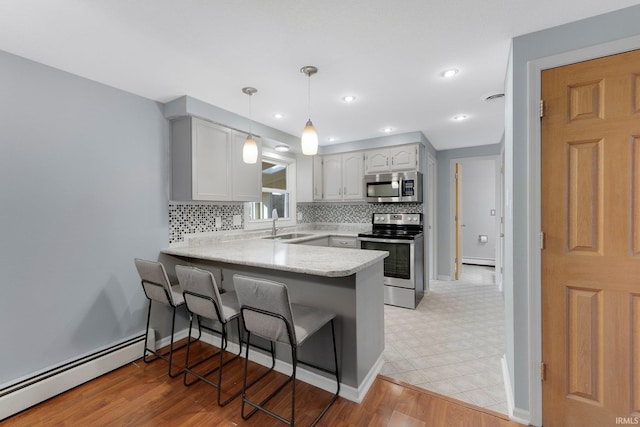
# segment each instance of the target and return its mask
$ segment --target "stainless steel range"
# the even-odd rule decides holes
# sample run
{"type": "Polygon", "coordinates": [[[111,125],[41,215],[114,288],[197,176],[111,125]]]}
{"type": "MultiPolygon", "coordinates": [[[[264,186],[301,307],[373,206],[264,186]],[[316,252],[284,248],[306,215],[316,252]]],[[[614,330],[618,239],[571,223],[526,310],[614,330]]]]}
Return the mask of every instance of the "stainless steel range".
{"type": "Polygon", "coordinates": [[[401,213],[397,214],[381,213],[373,213],[371,233],[359,233],[358,238],[360,248],[365,249],[388,251],[390,255],[384,261],[384,303],[392,305],[414,309],[418,305],[424,294],[424,251],[423,218],[421,213],[401,213]]]}

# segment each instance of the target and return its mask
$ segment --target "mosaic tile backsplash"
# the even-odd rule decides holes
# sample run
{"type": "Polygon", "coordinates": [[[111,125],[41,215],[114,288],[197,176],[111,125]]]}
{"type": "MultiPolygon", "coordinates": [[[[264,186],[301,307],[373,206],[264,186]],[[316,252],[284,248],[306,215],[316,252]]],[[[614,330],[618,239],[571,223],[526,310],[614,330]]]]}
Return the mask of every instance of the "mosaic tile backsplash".
{"type": "Polygon", "coordinates": [[[169,202],[169,243],[173,243],[183,241],[184,234],[218,231],[242,230],[244,221],[243,212],[243,203],[231,204],[215,204],[193,203],[169,202]],[[239,215],[242,219],[241,225],[237,226],[233,225],[233,215],[239,215]],[[215,228],[215,217],[221,217],[221,228],[215,228]]]}
{"type": "Polygon", "coordinates": [[[378,203],[354,203],[350,204],[346,203],[300,203],[296,206],[299,217],[298,223],[371,223],[373,213],[421,213],[423,210],[423,203],[417,203],[386,204],[378,203]]]}
{"type": "MultiPolygon", "coordinates": [[[[185,234],[219,231],[242,230],[244,226],[244,207],[242,203],[232,204],[218,204],[169,202],[169,243],[183,242],[185,234]],[[233,215],[240,215],[242,219],[241,225],[233,226],[233,215]],[[221,217],[221,228],[215,228],[215,217],[221,217]]],[[[371,222],[372,213],[421,213],[423,209],[423,203],[382,204],[374,203],[297,203],[298,224],[321,223],[336,223],[367,224],[371,222]]]]}

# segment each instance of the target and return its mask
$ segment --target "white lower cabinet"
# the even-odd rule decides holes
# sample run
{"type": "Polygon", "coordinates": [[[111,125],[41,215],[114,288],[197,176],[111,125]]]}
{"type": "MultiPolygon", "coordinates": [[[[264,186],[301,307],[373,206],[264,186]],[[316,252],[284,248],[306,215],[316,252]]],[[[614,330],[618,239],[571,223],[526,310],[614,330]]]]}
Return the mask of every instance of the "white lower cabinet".
{"type": "MultiPolygon", "coordinates": [[[[242,149],[246,134],[196,118],[186,117],[172,121],[172,179],[171,200],[189,201],[261,201],[261,161],[254,164],[245,164],[242,159],[242,149]]],[[[259,158],[261,145],[258,140],[259,158]]]]}
{"type": "Polygon", "coordinates": [[[323,166],[322,170],[323,176],[323,186],[324,200],[329,201],[352,200],[363,200],[364,157],[362,152],[354,152],[345,154],[327,155],[323,156],[323,166]]]}

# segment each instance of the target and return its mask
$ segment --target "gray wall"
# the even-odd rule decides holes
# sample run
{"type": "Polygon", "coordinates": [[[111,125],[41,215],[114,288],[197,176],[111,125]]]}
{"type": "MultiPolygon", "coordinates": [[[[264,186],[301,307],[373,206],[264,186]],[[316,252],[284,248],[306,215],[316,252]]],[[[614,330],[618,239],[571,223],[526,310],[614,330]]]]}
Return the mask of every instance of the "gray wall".
{"type": "Polygon", "coordinates": [[[505,167],[507,202],[506,222],[507,234],[513,232],[513,242],[507,244],[505,252],[505,298],[507,312],[514,316],[513,331],[507,330],[507,342],[512,341],[508,348],[507,358],[513,384],[515,407],[527,411],[531,411],[528,374],[530,366],[536,365],[540,360],[530,360],[529,336],[530,332],[529,317],[530,296],[529,291],[530,246],[528,235],[530,223],[529,212],[540,212],[539,200],[530,202],[528,194],[528,180],[539,180],[539,176],[529,176],[528,151],[529,124],[528,119],[528,63],[535,60],[613,41],[640,35],[640,5],[515,38],[512,45],[511,70],[507,77],[507,87],[513,89],[507,96],[507,120],[505,146],[505,167]],[[509,125],[511,115],[513,119],[509,125]]]}
{"type": "Polygon", "coordinates": [[[438,258],[437,275],[440,277],[452,277],[450,253],[452,246],[451,226],[454,213],[451,209],[452,200],[451,195],[454,188],[454,184],[451,178],[451,160],[456,159],[492,156],[496,156],[500,154],[502,146],[502,142],[497,144],[439,151],[437,155],[438,168],[437,169],[438,190],[437,215],[437,236],[438,258]]]}
{"type": "Polygon", "coordinates": [[[496,159],[467,159],[461,162],[462,173],[461,178],[461,216],[463,225],[462,232],[462,257],[471,263],[475,262],[496,261],[496,219],[498,215],[496,200],[496,159]],[[480,242],[479,235],[487,236],[487,242],[480,242]]]}
{"type": "Polygon", "coordinates": [[[134,257],[157,259],[159,249],[168,244],[168,175],[169,123],[163,116],[163,105],[0,51],[0,185],[2,241],[0,252],[0,269],[2,276],[2,296],[0,300],[0,336],[3,340],[0,355],[0,387],[23,377],[142,333],[146,318],[146,303],[133,262],[134,257]]]}

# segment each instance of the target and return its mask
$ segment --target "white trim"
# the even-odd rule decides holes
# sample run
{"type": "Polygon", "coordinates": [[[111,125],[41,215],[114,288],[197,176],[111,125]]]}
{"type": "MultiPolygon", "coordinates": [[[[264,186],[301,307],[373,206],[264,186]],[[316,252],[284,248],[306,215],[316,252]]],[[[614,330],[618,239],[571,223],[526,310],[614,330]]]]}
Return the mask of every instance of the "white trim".
{"type": "Polygon", "coordinates": [[[437,192],[437,158],[430,153],[432,152],[427,152],[427,169],[426,177],[427,181],[426,190],[428,195],[427,202],[428,204],[426,208],[428,216],[427,225],[433,227],[428,231],[429,239],[427,243],[429,250],[427,264],[429,267],[429,274],[428,279],[437,278],[438,257],[437,242],[437,205],[438,201],[437,192]]]}
{"type": "Polygon", "coordinates": [[[438,275],[437,278],[437,280],[448,281],[453,281],[452,277],[447,275],[438,275]]]}
{"type": "Polygon", "coordinates": [[[514,417],[514,403],[513,390],[507,362],[505,354],[501,358],[501,365],[504,385],[508,412],[509,417],[513,420],[528,425],[530,421],[521,419],[515,420],[514,417]]]}
{"type": "MultiPolygon", "coordinates": [[[[384,361],[381,354],[358,388],[341,383],[339,395],[346,399],[359,403],[363,400],[372,384],[384,365],[384,361]]],[[[298,365],[296,378],[306,383],[324,390],[331,393],[335,393],[336,387],[335,380],[316,373],[298,365]]],[[[271,367],[271,357],[270,355],[252,347],[249,353],[249,360],[267,367],[271,367]]],[[[276,359],[275,370],[286,375],[291,375],[292,364],[276,359]]],[[[220,340],[219,336],[203,331],[201,339],[204,342],[215,346],[219,346],[220,340]]],[[[238,344],[230,341],[228,341],[227,351],[234,353],[238,352],[239,348],[238,344]]],[[[245,351],[243,348],[242,357],[244,357],[245,351]]]]}
{"type": "Polygon", "coordinates": [[[539,114],[539,102],[541,94],[541,74],[542,70],[611,55],[640,48],[640,35],[575,50],[530,61],[527,68],[527,111],[528,195],[529,212],[528,231],[529,252],[528,261],[529,327],[529,412],[515,408],[513,413],[522,416],[528,414],[533,425],[542,425],[542,386],[539,376],[539,365],[542,360],[541,297],[541,256],[538,237],[541,230],[541,184],[540,180],[541,160],[540,154],[541,144],[541,132],[539,114]]]}
{"type": "Polygon", "coordinates": [[[89,356],[87,362],[78,361],[79,365],[60,372],[36,382],[23,388],[18,388],[10,393],[0,397],[0,421],[37,404],[120,367],[141,358],[144,340],[142,339],[99,357],[89,356]]]}

